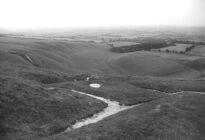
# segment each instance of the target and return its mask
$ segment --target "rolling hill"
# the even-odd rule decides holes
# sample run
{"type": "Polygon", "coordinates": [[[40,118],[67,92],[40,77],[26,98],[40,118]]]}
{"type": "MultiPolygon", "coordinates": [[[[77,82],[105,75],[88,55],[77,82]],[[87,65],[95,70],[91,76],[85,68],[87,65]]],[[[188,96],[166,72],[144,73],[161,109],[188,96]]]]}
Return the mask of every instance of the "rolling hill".
{"type": "Polygon", "coordinates": [[[204,139],[204,127],[203,123],[204,109],[204,96],[194,91],[204,92],[204,58],[201,56],[182,54],[168,54],[163,52],[145,51],[141,51],[125,53],[114,53],[109,50],[109,46],[104,43],[60,40],[55,38],[30,38],[12,37],[8,35],[0,36],[0,139],[11,140],[21,139],[22,140],[73,139],[91,139],[114,139],[137,138],[141,140],[148,139],[153,140],[158,138],[165,139],[168,137],[172,139],[194,140],[199,138],[204,139]],[[98,123],[66,133],[62,133],[65,129],[80,120],[91,116],[107,107],[107,104],[98,100],[71,92],[72,89],[83,91],[90,94],[116,101],[123,105],[143,104],[138,108],[134,108],[107,118],[98,123]],[[89,83],[100,83],[102,86],[98,89],[89,88],[89,83]],[[186,91],[185,93],[176,95],[169,94],[180,91],[186,91]],[[170,135],[175,134],[173,137],[170,135]]]}
{"type": "Polygon", "coordinates": [[[132,75],[166,76],[168,75],[170,76],[174,75],[186,77],[186,76],[191,75],[192,79],[195,76],[199,75],[199,72],[175,60],[169,60],[163,57],[153,57],[152,54],[140,52],[128,53],[123,54],[110,52],[108,48],[105,44],[99,43],[77,42],[61,41],[53,39],[26,39],[18,38],[0,37],[0,44],[1,46],[0,51],[1,57],[0,61],[3,65],[3,63],[19,65],[23,65],[31,67],[37,67],[43,69],[49,69],[58,71],[62,71],[69,74],[84,73],[112,74],[117,75],[117,74],[132,75]],[[187,73],[184,76],[183,73],[187,73]]]}

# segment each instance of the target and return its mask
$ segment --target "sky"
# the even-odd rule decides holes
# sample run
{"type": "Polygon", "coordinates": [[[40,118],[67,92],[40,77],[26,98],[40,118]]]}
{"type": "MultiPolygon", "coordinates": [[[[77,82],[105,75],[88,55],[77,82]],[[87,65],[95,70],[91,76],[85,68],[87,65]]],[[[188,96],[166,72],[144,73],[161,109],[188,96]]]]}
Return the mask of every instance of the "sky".
{"type": "Polygon", "coordinates": [[[0,0],[0,28],[9,29],[28,29],[51,28],[81,27],[115,26],[158,26],[162,25],[175,26],[205,26],[205,0],[0,0]]]}

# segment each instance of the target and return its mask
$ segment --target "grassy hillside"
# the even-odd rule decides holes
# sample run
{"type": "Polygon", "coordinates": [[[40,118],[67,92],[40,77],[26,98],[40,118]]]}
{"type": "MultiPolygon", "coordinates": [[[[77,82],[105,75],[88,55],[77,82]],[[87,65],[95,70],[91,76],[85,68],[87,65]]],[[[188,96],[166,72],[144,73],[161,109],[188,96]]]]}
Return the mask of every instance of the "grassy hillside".
{"type": "Polygon", "coordinates": [[[0,119],[1,139],[27,139],[34,136],[43,137],[55,134],[63,131],[69,126],[73,124],[78,120],[91,116],[95,113],[100,111],[108,105],[100,101],[81,95],[74,93],[69,90],[56,88],[56,89],[49,88],[48,84],[53,83],[57,83],[69,80],[68,76],[64,75],[61,73],[38,70],[33,69],[31,73],[28,68],[24,67],[18,68],[11,66],[7,68],[4,64],[4,68],[1,68],[0,75],[0,119]]]}
{"type": "Polygon", "coordinates": [[[57,71],[62,71],[69,74],[89,73],[108,74],[114,75],[118,74],[122,74],[126,75],[129,74],[141,75],[162,76],[169,75],[186,76],[191,72],[192,78],[200,73],[180,63],[175,60],[170,61],[166,58],[162,57],[155,57],[151,54],[141,52],[120,54],[110,52],[108,48],[105,44],[96,43],[80,42],[73,42],[48,39],[27,39],[7,37],[1,37],[0,40],[0,58],[1,56],[0,63],[9,63],[17,65],[24,65],[32,67],[37,67],[43,69],[49,69],[57,71]],[[183,75],[183,72],[188,74],[183,75]]]}
{"type": "Polygon", "coordinates": [[[120,113],[105,119],[99,123],[87,126],[71,132],[53,138],[57,140],[59,139],[64,140],[64,139],[81,140],[85,139],[88,140],[122,140],[126,139],[151,140],[161,139],[166,140],[202,140],[205,138],[204,125],[204,112],[205,106],[204,102],[205,96],[203,95],[188,92],[186,93],[172,96],[151,102],[147,104],[143,104],[138,107],[120,113]]]}
{"type": "Polygon", "coordinates": [[[140,88],[156,90],[158,91],[171,93],[179,91],[199,91],[204,92],[205,90],[204,83],[205,85],[205,80],[203,79],[192,79],[174,78],[162,78],[158,77],[142,76],[107,76],[97,79],[93,79],[94,81],[92,82],[102,83],[112,84],[118,81],[125,82],[132,85],[133,86],[140,87],[140,88]]]}
{"type": "Polygon", "coordinates": [[[189,94],[183,93],[183,98],[179,95],[171,97],[163,92],[174,92],[183,90],[204,91],[204,80],[169,79],[165,78],[137,76],[138,77],[128,76],[109,76],[91,77],[90,81],[86,81],[87,75],[77,75],[71,76],[64,73],[36,68],[32,69],[29,67],[21,67],[17,68],[12,66],[4,67],[1,70],[1,115],[0,113],[1,120],[0,127],[2,130],[1,136],[6,139],[15,139],[16,136],[20,139],[74,139],[83,139],[85,136],[91,139],[112,139],[116,137],[116,139],[135,138],[144,139],[149,136],[153,139],[160,138],[166,139],[171,138],[176,139],[180,138],[184,139],[190,137],[190,139],[203,138],[203,127],[201,121],[193,115],[197,113],[192,112],[183,111],[178,114],[176,112],[180,106],[183,110],[186,107],[191,108],[195,106],[195,111],[203,116],[203,99],[204,95],[196,94],[189,94]],[[55,134],[62,131],[68,126],[81,119],[91,115],[105,107],[106,104],[88,97],[71,92],[70,89],[75,89],[113,100],[118,101],[122,104],[129,105],[143,103],[141,106],[131,110],[123,112],[114,116],[107,118],[101,122],[81,129],[64,134],[55,134]],[[88,83],[100,83],[102,86],[98,89],[90,88],[88,83]],[[188,135],[183,132],[192,132],[188,135]],[[143,130],[148,126],[152,128],[143,130]],[[56,87],[51,89],[47,87],[56,87]],[[174,107],[176,103],[178,107],[174,107]],[[160,109],[159,113],[155,113],[160,109]],[[156,118],[160,118],[157,122],[156,118]],[[160,91],[153,91],[153,89],[160,91]],[[191,125],[191,128],[187,127],[191,125]],[[172,138],[173,133],[175,134],[172,138]],[[106,129],[108,127],[111,129],[106,129]]]}
{"type": "Polygon", "coordinates": [[[175,74],[184,72],[189,71],[190,73],[195,72],[191,69],[174,61],[166,60],[168,59],[163,59],[160,57],[153,57],[152,55],[141,53],[130,53],[132,54],[122,56],[116,60],[115,59],[114,64],[127,72],[127,73],[139,75],[147,75],[158,76],[162,76],[175,75],[175,74]]]}
{"type": "Polygon", "coordinates": [[[188,53],[188,54],[193,55],[201,56],[205,56],[205,45],[200,45],[198,46],[197,46],[189,52],[188,53]]]}

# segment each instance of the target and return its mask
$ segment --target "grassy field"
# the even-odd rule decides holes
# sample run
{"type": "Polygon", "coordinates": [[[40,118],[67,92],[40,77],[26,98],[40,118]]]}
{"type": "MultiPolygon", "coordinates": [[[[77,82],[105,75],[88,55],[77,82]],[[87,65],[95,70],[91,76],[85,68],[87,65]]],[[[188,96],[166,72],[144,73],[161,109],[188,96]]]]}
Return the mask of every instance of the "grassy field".
{"type": "Polygon", "coordinates": [[[186,49],[192,46],[192,44],[177,44],[174,46],[165,47],[158,50],[163,51],[167,51],[168,50],[170,52],[175,52],[179,53],[182,52],[186,52],[186,49]]]}
{"type": "Polygon", "coordinates": [[[197,46],[189,52],[187,53],[191,55],[201,56],[205,56],[205,45],[200,45],[198,46],[197,46]]]}

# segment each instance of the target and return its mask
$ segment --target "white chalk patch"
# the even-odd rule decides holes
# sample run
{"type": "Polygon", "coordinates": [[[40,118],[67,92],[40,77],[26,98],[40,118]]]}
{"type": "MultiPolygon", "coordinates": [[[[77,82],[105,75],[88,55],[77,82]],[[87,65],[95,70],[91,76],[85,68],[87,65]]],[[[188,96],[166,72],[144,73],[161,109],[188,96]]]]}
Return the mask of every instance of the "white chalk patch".
{"type": "Polygon", "coordinates": [[[88,77],[87,76],[86,81],[89,81],[90,77],[88,77]]]}
{"type": "Polygon", "coordinates": [[[101,86],[102,85],[95,83],[93,83],[89,85],[90,87],[95,88],[100,88],[101,86]]]}
{"type": "Polygon", "coordinates": [[[54,90],[56,88],[52,87],[44,87],[45,90],[54,90]]]}
{"type": "Polygon", "coordinates": [[[28,60],[32,63],[33,63],[32,59],[27,55],[25,55],[28,60]]]}

